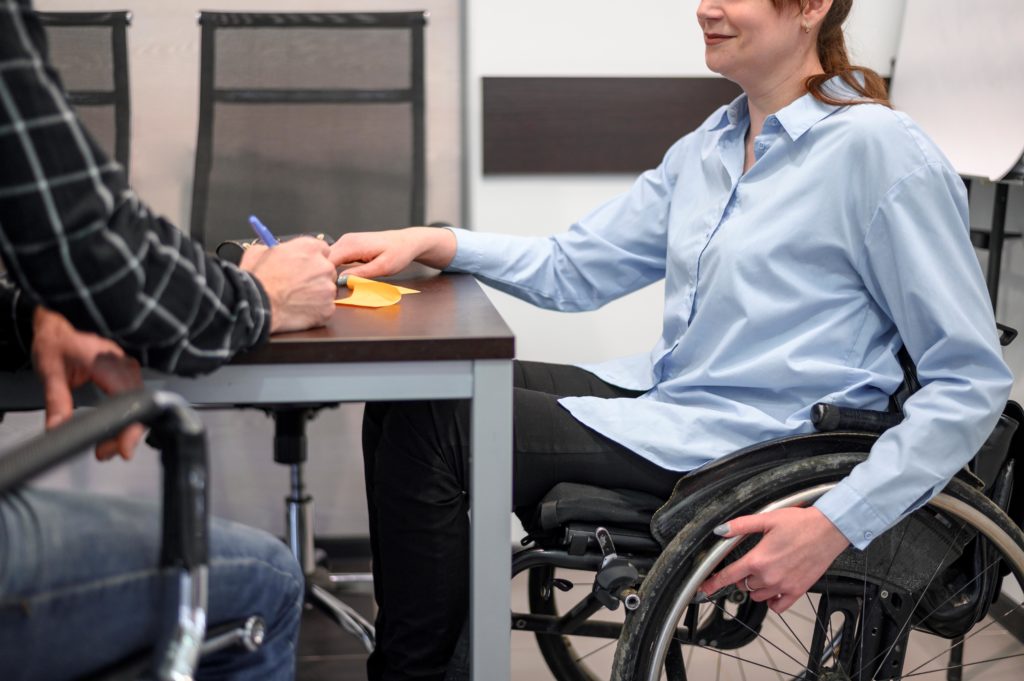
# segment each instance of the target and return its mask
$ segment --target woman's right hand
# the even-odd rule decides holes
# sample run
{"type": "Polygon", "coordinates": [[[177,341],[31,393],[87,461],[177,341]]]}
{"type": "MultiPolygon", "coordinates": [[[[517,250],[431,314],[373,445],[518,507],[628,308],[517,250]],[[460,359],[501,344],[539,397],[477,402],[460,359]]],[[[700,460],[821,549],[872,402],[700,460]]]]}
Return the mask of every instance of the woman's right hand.
{"type": "Polygon", "coordinates": [[[439,269],[444,269],[454,257],[457,244],[455,236],[449,229],[430,227],[410,227],[405,229],[374,232],[360,232],[344,234],[331,246],[329,258],[336,267],[344,268],[342,274],[373,278],[396,274],[414,261],[439,269]]]}

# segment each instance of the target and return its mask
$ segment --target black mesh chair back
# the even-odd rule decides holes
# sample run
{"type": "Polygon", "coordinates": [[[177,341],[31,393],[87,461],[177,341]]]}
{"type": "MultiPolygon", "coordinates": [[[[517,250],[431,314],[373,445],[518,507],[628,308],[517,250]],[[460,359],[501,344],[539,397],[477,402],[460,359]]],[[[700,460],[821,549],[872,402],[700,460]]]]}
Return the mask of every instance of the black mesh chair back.
{"type": "Polygon", "coordinates": [[[223,240],[253,237],[246,218],[254,213],[276,233],[339,233],[424,223],[424,75],[423,62],[425,12],[297,14],[201,12],[200,110],[190,233],[211,251],[223,240]]]}
{"type": "Polygon", "coordinates": [[[130,148],[130,101],[126,34],[132,17],[128,11],[112,12],[40,12],[39,16],[45,27],[50,59],[57,70],[69,99],[79,117],[104,150],[120,163],[127,173],[130,148]]]}

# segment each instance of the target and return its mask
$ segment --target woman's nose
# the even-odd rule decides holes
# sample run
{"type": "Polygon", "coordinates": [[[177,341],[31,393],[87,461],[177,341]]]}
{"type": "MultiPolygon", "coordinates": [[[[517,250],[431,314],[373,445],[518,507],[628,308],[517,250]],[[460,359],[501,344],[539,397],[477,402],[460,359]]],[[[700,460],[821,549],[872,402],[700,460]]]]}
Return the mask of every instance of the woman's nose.
{"type": "Polygon", "coordinates": [[[698,6],[696,14],[699,23],[703,26],[722,18],[721,4],[721,0],[701,0],[698,6]]]}

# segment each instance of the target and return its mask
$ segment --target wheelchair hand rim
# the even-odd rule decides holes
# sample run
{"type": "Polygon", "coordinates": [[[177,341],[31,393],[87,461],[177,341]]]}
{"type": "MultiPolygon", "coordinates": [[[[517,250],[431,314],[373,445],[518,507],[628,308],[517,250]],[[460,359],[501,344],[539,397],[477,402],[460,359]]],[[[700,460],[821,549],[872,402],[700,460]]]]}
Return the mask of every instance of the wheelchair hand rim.
{"type": "MultiPolygon", "coordinates": [[[[998,525],[979,510],[969,504],[946,493],[942,492],[926,504],[970,524],[1000,549],[1005,557],[1014,561],[1017,572],[1024,574],[1024,550],[1011,541],[998,525]]],[[[690,604],[699,586],[744,537],[740,536],[721,540],[702,558],[675,598],[666,621],[676,623],[681,619],[684,609],[690,604]]],[[[839,483],[833,482],[818,485],[789,495],[764,506],[756,513],[764,513],[784,508],[811,504],[839,483]]],[[[660,681],[660,672],[676,628],[666,626],[661,629],[655,642],[652,658],[658,662],[647,669],[645,681],[660,681]]]]}

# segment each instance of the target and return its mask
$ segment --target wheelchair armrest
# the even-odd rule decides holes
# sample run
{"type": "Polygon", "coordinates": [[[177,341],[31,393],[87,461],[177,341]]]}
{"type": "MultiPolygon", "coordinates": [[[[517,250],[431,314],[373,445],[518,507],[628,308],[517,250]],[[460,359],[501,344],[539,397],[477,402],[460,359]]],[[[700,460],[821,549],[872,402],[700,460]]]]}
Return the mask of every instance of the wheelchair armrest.
{"type": "Polygon", "coordinates": [[[46,433],[26,441],[0,456],[0,493],[5,492],[74,457],[101,441],[111,438],[128,425],[138,422],[152,426],[168,413],[187,406],[181,398],[170,393],[141,390],[116,396],[94,409],[77,413],[66,423],[46,433]]]}
{"type": "Polygon", "coordinates": [[[816,429],[820,432],[849,431],[879,434],[898,424],[902,421],[902,414],[894,412],[889,412],[841,407],[836,405],[824,403],[816,403],[811,410],[811,420],[816,429]]]}
{"type": "Polygon", "coordinates": [[[156,672],[157,679],[190,678],[198,660],[200,647],[205,632],[207,595],[208,527],[207,451],[203,424],[196,414],[180,396],[168,392],[142,390],[115,396],[94,409],[77,413],[67,423],[22,444],[0,456],[0,494],[26,483],[32,478],[112,437],[130,424],[143,423],[151,428],[150,442],[162,450],[164,501],[162,531],[161,566],[179,568],[176,625],[165,635],[156,672]]]}

